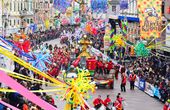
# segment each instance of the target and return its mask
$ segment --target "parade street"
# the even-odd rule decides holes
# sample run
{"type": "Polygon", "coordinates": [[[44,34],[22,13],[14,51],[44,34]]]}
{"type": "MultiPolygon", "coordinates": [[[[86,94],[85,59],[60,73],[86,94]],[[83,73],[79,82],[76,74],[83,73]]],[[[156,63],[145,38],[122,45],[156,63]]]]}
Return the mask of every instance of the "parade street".
{"type": "MultiPolygon", "coordinates": [[[[125,102],[124,106],[125,110],[161,110],[161,109],[163,105],[160,101],[156,100],[145,93],[141,91],[137,88],[135,88],[135,91],[132,91],[128,88],[130,88],[130,84],[128,82],[127,87],[127,91],[126,93],[122,93],[120,91],[120,82],[121,78],[119,76],[119,81],[115,80],[114,85],[115,83],[114,88],[113,90],[109,89],[98,89],[97,88],[96,93],[92,94],[91,92],[92,98],[87,101],[91,106],[92,108],[93,106],[93,99],[101,95],[103,100],[104,99],[106,98],[106,95],[110,95],[111,99],[114,101],[116,99],[116,95],[119,93],[123,94],[122,95],[122,96],[125,100],[125,102]]],[[[59,98],[56,98],[55,91],[54,93],[50,93],[53,97],[55,100],[55,102],[59,109],[62,110],[64,109],[65,102],[63,101],[57,99],[59,98]]],[[[58,44],[56,45],[61,45],[59,41],[61,41],[58,39],[54,39],[56,40],[49,41],[44,43],[48,43],[53,45],[58,44]]],[[[45,87],[46,90],[49,87],[45,87]]]]}

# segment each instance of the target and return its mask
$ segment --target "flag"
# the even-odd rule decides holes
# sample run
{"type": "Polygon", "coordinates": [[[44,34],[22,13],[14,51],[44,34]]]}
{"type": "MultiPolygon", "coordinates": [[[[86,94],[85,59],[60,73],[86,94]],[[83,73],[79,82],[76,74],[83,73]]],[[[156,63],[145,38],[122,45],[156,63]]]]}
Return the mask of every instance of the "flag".
{"type": "Polygon", "coordinates": [[[162,5],[162,1],[160,0],[138,0],[137,3],[138,11],[140,22],[140,30],[141,38],[150,39],[152,37],[156,38],[160,37],[160,36],[162,29],[162,11],[161,13],[162,5]]]}

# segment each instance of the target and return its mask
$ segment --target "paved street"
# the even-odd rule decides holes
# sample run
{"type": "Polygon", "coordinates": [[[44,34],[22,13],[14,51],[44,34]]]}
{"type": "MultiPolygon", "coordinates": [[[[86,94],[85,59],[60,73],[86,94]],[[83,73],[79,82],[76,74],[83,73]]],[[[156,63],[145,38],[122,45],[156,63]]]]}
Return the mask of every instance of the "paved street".
{"type": "MultiPolygon", "coordinates": [[[[124,106],[125,110],[162,110],[163,104],[160,103],[160,102],[144,93],[144,92],[141,91],[136,88],[135,91],[131,91],[129,88],[129,83],[127,86],[127,91],[126,93],[122,93],[122,95],[125,99],[127,104],[124,106]]],[[[98,89],[95,94],[92,94],[92,99],[89,99],[88,102],[91,106],[93,106],[92,101],[93,103],[93,99],[97,97],[99,95],[101,95],[103,100],[104,99],[105,99],[107,94],[109,94],[111,97],[113,102],[115,100],[117,93],[121,92],[119,87],[120,83],[121,82],[117,81],[115,83],[115,88],[114,90],[104,89],[98,89]]],[[[58,107],[60,110],[64,110],[64,108],[65,102],[60,100],[59,98],[58,100],[54,94],[56,93],[51,93],[55,99],[55,102],[58,107]]]]}
{"type": "MultiPolygon", "coordinates": [[[[126,93],[122,93],[122,95],[125,99],[127,104],[126,105],[124,108],[126,109],[124,110],[162,110],[163,104],[158,101],[155,99],[149,96],[143,92],[139,90],[136,87],[135,91],[131,91],[129,88],[129,82],[126,87],[127,88],[127,92],[126,93]]],[[[112,101],[115,101],[116,96],[120,91],[120,80],[117,81],[115,81],[115,86],[114,90],[104,89],[98,89],[95,94],[92,94],[92,99],[89,99],[88,102],[91,106],[93,106],[92,101],[93,103],[93,99],[97,97],[100,94],[101,95],[103,99],[105,99],[107,94],[111,95],[112,101]]],[[[62,110],[64,109],[65,102],[61,101],[61,100],[56,98],[55,93],[51,93],[55,99],[55,102],[59,109],[62,110]]],[[[49,41],[48,43],[53,45],[55,44],[60,45],[59,40],[60,39],[55,39],[57,40],[49,41]]]]}

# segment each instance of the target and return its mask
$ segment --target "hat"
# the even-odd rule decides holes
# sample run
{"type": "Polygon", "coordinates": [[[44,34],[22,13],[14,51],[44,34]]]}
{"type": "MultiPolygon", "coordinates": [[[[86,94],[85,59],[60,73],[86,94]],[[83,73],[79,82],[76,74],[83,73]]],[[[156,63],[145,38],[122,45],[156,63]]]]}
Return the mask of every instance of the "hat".
{"type": "Polygon", "coordinates": [[[167,102],[170,103],[170,99],[168,99],[167,102]]]}

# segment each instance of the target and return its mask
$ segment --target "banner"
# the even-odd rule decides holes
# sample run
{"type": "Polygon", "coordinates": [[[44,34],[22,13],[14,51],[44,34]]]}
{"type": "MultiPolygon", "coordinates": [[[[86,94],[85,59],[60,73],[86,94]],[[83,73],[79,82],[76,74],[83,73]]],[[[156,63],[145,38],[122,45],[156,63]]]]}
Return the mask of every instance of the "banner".
{"type": "Polygon", "coordinates": [[[108,0],[91,0],[91,8],[93,12],[106,12],[107,10],[108,4],[107,6],[108,0]]]}
{"type": "Polygon", "coordinates": [[[119,64],[117,62],[111,59],[106,55],[104,54],[100,51],[92,47],[90,50],[91,54],[97,56],[102,55],[103,60],[106,61],[109,59],[116,65],[119,64]]]}
{"type": "Polygon", "coordinates": [[[162,29],[162,14],[161,9],[162,5],[162,1],[158,0],[138,0],[137,2],[139,18],[140,20],[140,30],[141,38],[146,39],[150,39],[151,37],[156,38],[160,37],[160,36],[162,29]]]}
{"type": "Polygon", "coordinates": [[[120,9],[128,9],[128,0],[120,0],[120,9]]]}
{"type": "Polygon", "coordinates": [[[145,90],[145,80],[140,78],[139,83],[139,89],[143,91],[145,90]]]}
{"type": "Polygon", "coordinates": [[[63,13],[64,12],[65,12],[67,8],[71,6],[72,0],[54,0],[54,7],[59,10],[59,11],[63,13]]]}
{"type": "Polygon", "coordinates": [[[154,86],[147,82],[145,84],[145,91],[143,91],[152,97],[154,96],[154,86]]]}
{"type": "Polygon", "coordinates": [[[136,77],[135,86],[138,87],[139,87],[139,81],[140,79],[137,75],[136,77]]]}

